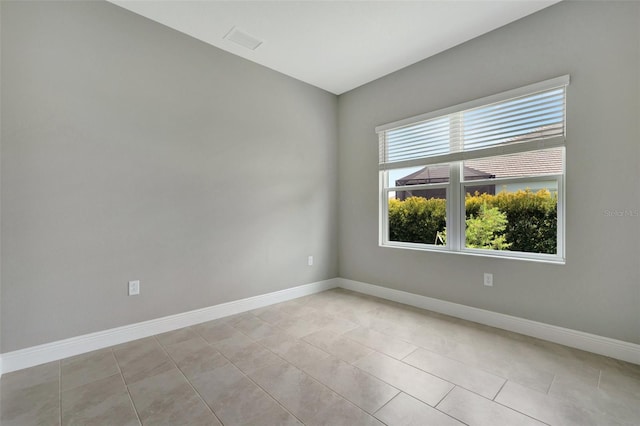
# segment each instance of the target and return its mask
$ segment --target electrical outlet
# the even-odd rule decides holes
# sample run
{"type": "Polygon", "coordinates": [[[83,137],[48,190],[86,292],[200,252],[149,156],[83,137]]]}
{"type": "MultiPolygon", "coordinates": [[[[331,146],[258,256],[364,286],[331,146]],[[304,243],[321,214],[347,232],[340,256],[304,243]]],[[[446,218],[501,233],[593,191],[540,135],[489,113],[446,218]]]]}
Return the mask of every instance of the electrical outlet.
{"type": "Polygon", "coordinates": [[[309,256],[308,257],[308,266],[313,266],[314,262],[314,259],[312,255],[311,255],[309,256]]]}
{"type": "Polygon", "coordinates": [[[140,294],[140,282],[139,280],[135,280],[133,281],[129,281],[128,284],[128,294],[129,296],[138,295],[140,294]]]}
{"type": "Polygon", "coordinates": [[[484,273],[484,285],[487,286],[493,286],[493,274],[491,273],[484,273]]]}

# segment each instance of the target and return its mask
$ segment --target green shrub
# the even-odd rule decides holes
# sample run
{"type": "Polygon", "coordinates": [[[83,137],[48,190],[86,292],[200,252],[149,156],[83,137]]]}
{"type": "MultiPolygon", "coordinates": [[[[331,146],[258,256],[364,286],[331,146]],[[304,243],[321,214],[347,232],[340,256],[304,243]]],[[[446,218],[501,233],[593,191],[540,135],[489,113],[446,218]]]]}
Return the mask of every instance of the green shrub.
{"type": "Polygon", "coordinates": [[[495,195],[485,194],[466,195],[465,205],[467,218],[478,214],[481,205],[486,204],[491,207],[495,207],[506,214],[507,225],[504,231],[506,242],[510,245],[508,250],[513,251],[554,254],[557,252],[557,194],[544,189],[536,192],[527,189],[514,192],[503,191],[495,195]]]}
{"type": "Polygon", "coordinates": [[[431,244],[434,244],[436,239],[436,233],[443,230],[446,224],[446,200],[433,198],[427,199],[420,197],[410,197],[403,201],[392,199],[389,200],[389,240],[396,241],[431,244]]]}
{"type": "MultiPolygon", "coordinates": [[[[557,250],[557,195],[546,190],[534,192],[528,189],[514,192],[503,191],[495,195],[481,194],[467,195],[465,201],[467,224],[466,239],[468,247],[477,247],[524,252],[556,254],[557,250]]],[[[393,199],[389,200],[389,240],[431,244],[436,243],[436,235],[444,236],[446,224],[446,201],[442,199],[427,199],[420,197],[410,197],[403,201],[393,199]]]]}
{"type": "Polygon", "coordinates": [[[481,206],[477,216],[472,216],[466,219],[466,247],[473,248],[504,250],[508,249],[511,244],[506,242],[506,237],[503,233],[507,225],[507,221],[506,214],[502,212],[496,207],[487,207],[486,203],[481,206]]]}

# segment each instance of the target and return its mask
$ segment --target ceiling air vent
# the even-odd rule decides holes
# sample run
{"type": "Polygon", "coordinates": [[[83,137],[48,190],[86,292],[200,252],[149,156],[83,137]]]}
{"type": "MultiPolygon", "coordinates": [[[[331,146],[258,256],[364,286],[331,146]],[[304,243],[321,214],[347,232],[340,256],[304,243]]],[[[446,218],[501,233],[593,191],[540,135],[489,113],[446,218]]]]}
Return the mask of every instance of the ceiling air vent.
{"type": "Polygon", "coordinates": [[[224,38],[251,50],[255,50],[264,42],[244,32],[236,27],[233,27],[225,36],[224,38]]]}

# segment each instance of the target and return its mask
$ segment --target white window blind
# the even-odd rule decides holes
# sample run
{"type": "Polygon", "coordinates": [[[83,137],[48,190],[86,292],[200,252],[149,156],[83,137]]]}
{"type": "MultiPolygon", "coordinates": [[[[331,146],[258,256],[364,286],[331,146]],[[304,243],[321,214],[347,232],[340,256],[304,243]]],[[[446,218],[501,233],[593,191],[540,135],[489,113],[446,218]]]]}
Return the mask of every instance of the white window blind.
{"type": "Polygon", "coordinates": [[[380,143],[380,169],[396,168],[455,161],[564,145],[565,127],[565,91],[570,79],[567,75],[557,78],[431,113],[378,127],[380,143]]]}

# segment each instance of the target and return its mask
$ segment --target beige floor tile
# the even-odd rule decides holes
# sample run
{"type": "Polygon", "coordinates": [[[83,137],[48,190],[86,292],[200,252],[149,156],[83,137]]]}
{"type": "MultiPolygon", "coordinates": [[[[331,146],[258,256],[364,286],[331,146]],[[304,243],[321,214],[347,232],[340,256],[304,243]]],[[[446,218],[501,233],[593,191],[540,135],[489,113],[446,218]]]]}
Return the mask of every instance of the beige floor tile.
{"type": "Polygon", "coordinates": [[[244,334],[234,329],[234,333],[228,337],[219,340],[214,343],[211,343],[211,345],[223,354],[228,354],[230,355],[242,350],[245,348],[255,344],[255,341],[244,334]]]}
{"type": "Polygon", "coordinates": [[[354,365],[359,368],[422,401],[432,406],[437,405],[447,393],[453,389],[454,385],[448,382],[414,367],[380,353],[375,352],[355,363],[354,365]]]}
{"type": "MultiPolygon", "coordinates": [[[[335,332],[341,334],[355,329],[359,327],[358,324],[346,319],[336,316],[328,314],[323,314],[322,318],[318,318],[318,322],[323,325],[320,330],[325,330],[335,332]]],[[[311,334],[308,333],[304,335],[311,334]]]]}
{"type": "Polygon", "coordinates": [[[136,409],[143,424],[156,425],[220,425],[216,417],[201,399],[177,368],[146,378],[128,387],[136,409]]]}
{"type": "Polygon", "coordinates": [[[160,334],[156,336],[159,342],[164,346],[170,345],[184,341],[190,340],[198,336],[194,329],[190,327],[186,327],[180,329],[160,334]]]}
{"type": "Polygon", "coordinates": [[[359,311],[342,311],[336,314],[337,317],[345,319],[361,327],[373,329],[378,331],[382,331],[387,328],[393,326],[393,324],[378,317],[374,308],[373,310],[359,311]]]}
{"type": "Polygon", "coordinates": [[[269,364],[280,361],[279,357],[261,345],[254,342],[246,336],[235,336],[220,342],[215,346],[222,354],[232,362],[246,374],[261,368],[269,364]]]}
{"type": "Polygon", "coordinates": [[[61,393],[62,421],[62,425],[105,425],[109,424],[127,426],[140,424],[122,377],[119,373],[63,392],[61,393]]]}
{"type": "Polygon", "coordinates": [[[13,372],[3,374],[0,381],[0,389],[3,395],[10,392],[28,388],[37,385],[59,380],[60,372],[60,361],[52,362],[13,372]]]}
{"type": "Polygon", "coordinates": [[[600,369],[595,366],[591,359],[584,359],[582,351],[573,350],[557,344],[523,336],[518,348],[521,359],[525,360],[531,366],[538,369],[551,372],[555,375],[565,377],[572,380],[578,380],[591,386],[597,386],[597,382],[600,374],[600,369]],[[575,355],[583,357],[579,358],[575,355]]]}
{"type": "Polygon", "coordinates": [[[167,371],[176,368],[174,364],[154,338],[141,339],[142,340],[119,346],[114,351],[115,356],[126,383],[130,385],[139,381],[167,371]]]}
{"type": "MultiPolygon", "coordinates": [[[[431,323],[434,321],[433,316],[431,316],[424,311],[417,310],[411,307],[393,302],[385,302],[387,303],[382,303],[380,307],[369,313],[375,315],[379,320],[402,327],[406,329],[420,328],[423,329],[432,329],[436,328],[431,323]]],[[[451,325],[447,321],[446,325],[451,325]]]]}
{"type": "Polygon", "coordinates": [[[347,320],[326,314],[317,310],[312,310],[307,314],[288,317],[281,321],[278,321],[275,325],[282,329],[287,333],[297,338],[303,337],[309,334],[322,330],[328,330],[343,333],[358,327],[357,325],[347,320]]]}
{"type": "Polygon", "coordinates": [[[111,349],[106,349],[93,352],[87,356],[68,361],[62,360],[60,377],[61,381],[61,391],[63,391],[114,375],[119,373],[118,365],[111,349]]]}
{"type": "Polygon", "coordinates": [[[263,345],[287,361],[300,368],[311,365],[320,360],[327,358],[329,354],[304,341],[297,339],[285,334],[279,334],[263,339],[258,342],[263,345]]]}
{"type": "Polygon", "coordinates": [[[210,406],[216,401],[220,401],[232,397],[236,396],[252,385],[251,381],[236,367],[229,363],[215,369],[197,375],[191,379],[191,383],[206,403],[210,406]]]}
{"type": "Polygon", "coordinates": [[[302,317],[305,316],[313,315],[319,311],[313,308],[306,305],[306,301],[302,301],[302,302],[297,299],[291,300],[273,305],[273,307],[290,316],[302,317]]]}
{"type": "Polygon", "coordinates": [[[441,411],[460,421],[469,425],[478,426],[494,426],[498,425],[521,426],[542,426],[544,423],[490,400],[461,388],[457,387],[450,392],[436,408],[441,411]]]}
{"type": "Polygon", "coordinates": [[[243,312],[241,313],[240,313],[221,318],[217,320],[220,323],[224,323],[229,325],[233,327],[236,324],[248,318],[252,318],[256,316],[249,312],[243,312]]]}
{"type": "Polygon", "coordinates": [[[366,346],[397,359],[402,359],[418,348],[416,346],[377,331],[363,327],[359,327],[344,334],[344,336],[349,338],[366,346]]]}
{"type": "Polygon", "coordinates": [[[589,407],[584,407],[568,402],[560,400],[545,393],[540,392],[512,382],[507,382],[494,401],[551,425],[568,426],[582,426],[619,425],[624,424],[617,421],[613,418],[590,410],[589,407]]]}
{"type": "Polygon", "coordinates": [[[526,352],[519,350],[519,346],[512,341],[507,343],[503,338],[499,340],[486,338],[491,343],[462,343],[436,336],[424,334],[414,338],[413,343],[429,350],[464,363],[487,371],[498,376],[506,378],[542,392],[547,392],[555,375],[553,372],[539,369],[534,367],[534,363],[529,362],[526,352]]]}
{"type": "Polygon", "coordinates": [[[283,331],[271,325],[265,321],[255,316],[250,315],[234,323],[233,327],[237,329],[254,340],[260,339],[278,334],[283,331]]]}
{"type": "Polygon", "coordinates": [[[242,334],[238,330],[227,324],[218,320],[208,322],[194,326],[193,329],[206,340],[214,345],[219,342],[242,334]]]}
{"type": "Polygon", "coordinates": [[[501,377],[504,377],[511,381],[515,382],[540,392],[548,392],[555,376],[555,374],[532,367],[526,363],[526,359],[520,359],[505,357],[501,359],[492,359],[487,357],[487,363],[478,362],[473,365],[479,368],[484,368],[491,373],[501,377]]]}
{"type": "Polygon", "coordinates": [[[326,352],[349,363],[353,363],[373,352],[373,350],[357,342],[347,338],[338,333],[326,330],[322,330],[303,337],[305,341],[326,352]]]}
{"type": "Polygon", "coordinates": [[[462,423],[434,408],[404,393],[401,393],[379,410],[374,415],[388,426],[422,426],[426,425],[449,426],[464,426],[462,423]]]}
{"type": "Polygon", "coordinates": [[[363,315],[379,307],[379,303],[372,302],[371,299],[358,296],[354,293],[335,291],[329,291],[314,295],[308,299],[306,306],[311,307],[328,314],[340,316],[355,314],[363,315]]]}
{"type": "Polygon", "coordinates": [[[309,422],[320,412],[326,409],[340,400],[339,396],[288,362],[282,361],[277,364],[272,364],[250,374],[251,378],[296,417],[305,423],[309,422]]]}
{"type": "Polygon", "coordinates": [[[242,426],[299,426],[303,424],[291,414],[278,404],[277,404],[264,412],[258,417],[250,420],[242,426]]]}
{"type": "Polygon", "coordinates": [[[304,369],[304,371],[365,411],[372,414],[395,396],[399,391],[386,383],[347,363],[335,357],[329,357],[314,364],[304,369]]]}
{"type": "Polygon", "coordinates": [[[634,397],[640,401],[640,365],[637,369],[631,366],[626,367],[607,367],[602,370],[599,383],[599,388],[607,392],[613,393],[618,392],[622,392],[634,397]]]}
{"type": "Polygon", "coordinates": [[[592,386],[591,381],[583,381],[576,377],[562,376],[558,376],[554,381],[549,391],[549,395],[561,400],[569,402],[581,407],[586,407],[604,416],[610,416],[618,419],[621,421],[636,424],[640,424],[640,407],[639,400],[633,395],[625,392],[615,391],[611,392],[592,386]]]}
{"type": "Polygon", "coordinates": [[[268,323],[272,325],[291,317],[291,315],[276,308],[277,307],[270,306],[269,307],[261,308],[258,310],[251,311],[255,316],[268,323]]]}
{"type": "Polygon", "coordinates": [[[494,398],[506,380],[485,371],[462,363],[423,349],[418,349],[403,360],[404,362],[443,379],[490,399],[494,398]]]}
{"type": "MultiPolygon", "coordinates": [[[[7,374],[2,377],[2,389],[0,393],[0,425],[5,426],[46,425],[60,425],[59,382],[58,377],[53,378],[49,375],[48,368],[42,368],[34,367],[35,371],[25,370],[7,374]],[[41,372],[43,377],[38,377],[41,372]]],[[[55,365],[57,370],[58,365],[56,361],[55,365]]]]}
{"type": "Polygon", "coordinates": [[[384,426],[380,421],[353,404],[343,399],[339,399],[335,403],[328,407],[324,408],[314,417],[305,424],[311,426],[384,426]]]}
{"type": "Polygon", "coordinates": [[[61,359],[59,361],[60,366],[62,367],[68,364],[74,363],[81,360],[92,357],[99,353],[111,351],[112,353],[113,347],[104,348],[91,351],[61,359]]]}
{"type": "Polygon", "coordinates": [[[265,413],[279,407],[278,403],[250,380],[249,385],[240,392],[223,400],[212,401],[210,405],[218,417],[225,426],[238,426],[249,423],[254,419],[257,419],[265,413]]]}
{"type": "Polygon", "coordinates": [[[216,368],[228,363],[227,359],[216,350],[201,337],[197,335],[194,339],[178,342],[165,347],[167,352],[183,373],[190,379],[196,375],[216,368]]]}
{"type": "Polygon", "coordinates": [[[541,423],[559,426],[635,426],[640,424],[640,366],[540,340],[341,289],[335,289],[78,356],[4,375],[0,381],[0,424],[10,426],[72,424],[138,424],[138,419],[153,425],[220,424],[215,409],[227,425],[253,426],[320,425],[446,425],[461,422],[471,425],[532,425],[541,423]]]}

